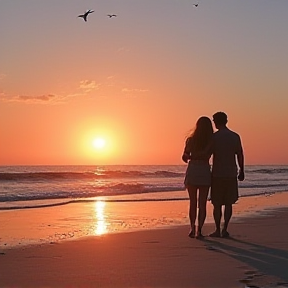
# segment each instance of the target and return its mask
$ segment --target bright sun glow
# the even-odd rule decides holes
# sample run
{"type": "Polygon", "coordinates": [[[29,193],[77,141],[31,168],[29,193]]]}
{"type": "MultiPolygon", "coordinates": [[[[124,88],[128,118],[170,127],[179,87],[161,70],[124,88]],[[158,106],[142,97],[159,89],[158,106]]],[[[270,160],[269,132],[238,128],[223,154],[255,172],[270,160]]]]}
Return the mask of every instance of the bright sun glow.
{"type": "Polygon", "coordinates": [[[106,142],[105,139],[101,138],[95,138],[93,141],[93,147],[97,149],[102,149],[106,146],[106,142]]]}
{"type": "Polygon", "coordinates": [[[82,136],[82,138],[80,134],[79,139],[81,139],[81,144],[79,145],[80,151],[87,162],[93,164],[97,163],[97,165],[106,164],[112,161],[115,151],[115,143],[114,139],[110,133],[106,131],[96,131],[92,129],[91,130],[87,129],[88,130],[84,131],[82,136]]]}

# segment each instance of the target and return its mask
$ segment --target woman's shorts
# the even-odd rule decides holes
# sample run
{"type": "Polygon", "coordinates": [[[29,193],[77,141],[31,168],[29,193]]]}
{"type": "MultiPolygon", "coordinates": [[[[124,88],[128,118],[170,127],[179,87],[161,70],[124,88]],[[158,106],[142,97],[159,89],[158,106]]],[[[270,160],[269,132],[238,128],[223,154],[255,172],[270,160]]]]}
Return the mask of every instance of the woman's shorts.
{"type": "Polygon", "coordinates": [[[236,203],[239,197],[238,192],[238,182],[236,177],[212,177],[211,192],[211,201],[213,205],[230,205],[236,203]]]}
{"type": "Polygon", "coordinates": [[[186,188],[189,186],[210,186],[211,184],[211,168],[209,164],[210,163],[197,163],[190,161],[187,168],[184,183],[186,188]]]}

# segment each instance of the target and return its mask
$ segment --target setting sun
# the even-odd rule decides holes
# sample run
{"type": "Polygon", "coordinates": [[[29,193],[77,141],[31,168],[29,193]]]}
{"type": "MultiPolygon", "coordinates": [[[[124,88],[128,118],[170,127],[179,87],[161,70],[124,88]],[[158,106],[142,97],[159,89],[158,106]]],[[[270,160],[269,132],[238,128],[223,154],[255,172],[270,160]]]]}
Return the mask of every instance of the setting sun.
{"type": "Polygon", "coordinates": [[[113,134],[109,129],[93,128],[87,128],[92,124],[88,123],[84,123],[83,127],[80,127],[78,135],[79,143],[78,149],[79,157],[83,157],[85,161],[92,164],[97,163],[98,165],[103,164],[111,163],[111,161],[115,160],[115,153],[119,152],[118,144],[116,150],[116,143],[118,143],[117,134],[113,130],[113,134]]]}
{"type": "Polygon", "coordinates": [[[103,149],[106,145],[106,140],[102,138],[96,138],[92,141],[94,142],[92,143],[94,148],[99,149],[103,149]]]}

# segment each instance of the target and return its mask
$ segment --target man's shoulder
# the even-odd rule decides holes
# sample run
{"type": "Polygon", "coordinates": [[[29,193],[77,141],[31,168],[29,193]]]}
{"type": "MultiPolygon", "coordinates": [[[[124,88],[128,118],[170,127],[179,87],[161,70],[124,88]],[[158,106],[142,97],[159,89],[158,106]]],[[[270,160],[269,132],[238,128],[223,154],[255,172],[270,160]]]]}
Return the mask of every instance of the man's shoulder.
{"type": "Polygon", "coordinates": [[[239,137],[239,134],[236,132],[229,129],[228,130],[230,134],[236,136],[234,137],[239,137]]]}
{"type": "Polygon", "coordinates": [[[227,128],[228,129],[222,129],[215,132],[214,131],[213,138],[215,140],[212,140],[217,142],[220,141],[224,142],[229,140],[227,139],[234,139],[234,141],[241,141],[240,138],[239,134],[234,131],[231,130],[227,128]]]}
{"type": "Polygon", "coordinates": [[[234,131],[229,129],[230,128],[227,128],[219,130],[215,132],[214,131],[214,136],[218,137],[216,136],[220,135],[230,135],[239,136],[239,134],[234,131]]]}

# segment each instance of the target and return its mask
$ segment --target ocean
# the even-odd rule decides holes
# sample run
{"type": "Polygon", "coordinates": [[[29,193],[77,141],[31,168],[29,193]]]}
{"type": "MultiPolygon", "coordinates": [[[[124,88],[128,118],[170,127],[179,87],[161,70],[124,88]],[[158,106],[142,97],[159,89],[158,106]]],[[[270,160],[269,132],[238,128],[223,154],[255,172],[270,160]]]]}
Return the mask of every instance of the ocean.
{"type": "MultiPolygon", "coordinates": [[[[188,196],[183,183],[186,169],[186,165],[124,165],[98,166],[0,166],[0,210],[7,210],[57,206],[80,202],[89,202],[101,199],[110,202],[147,201],[168,201],[187,200],[188,196]]],[[[239,182],[239,191],[240,197],[244,197],[288,191],[288,166],[281,166],[277,165],[269,166],[249,165],[245,167],[246,173],[246,178],[243,182],[239,182]]]]}

